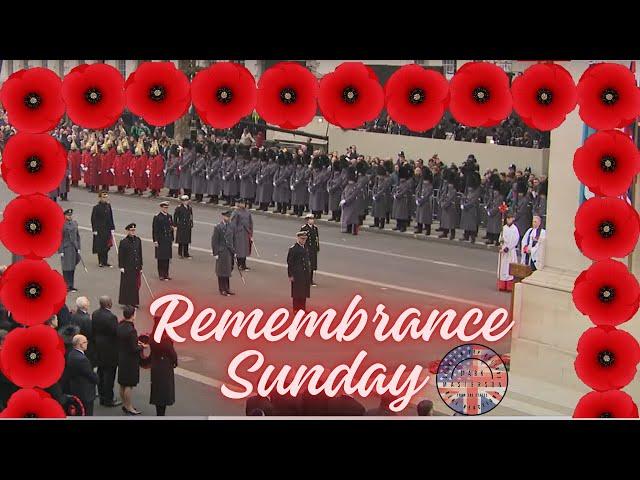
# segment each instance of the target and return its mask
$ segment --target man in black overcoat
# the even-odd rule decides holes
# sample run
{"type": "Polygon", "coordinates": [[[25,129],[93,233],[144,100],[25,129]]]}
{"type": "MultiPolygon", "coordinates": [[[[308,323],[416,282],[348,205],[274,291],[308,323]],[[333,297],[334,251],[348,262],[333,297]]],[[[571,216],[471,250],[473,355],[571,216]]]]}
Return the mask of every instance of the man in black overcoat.
{"type": "Polygon", "coordinates": [[[117,316],[111,312],[112,304],[111,298],[107,296],[103,296],[99,298],[100,308],[94,311],[92,315],[92,321],[95,350],[95,361],[99,381],[98,386],[98,393],[100,397],[100,405],[111,407],[122,405],[121,401],[115,399],[114,390],[114,386],[118,361],[118,346],[117,331],[118,321],[117,316]]]}
{"type": "Polygon", "coordinates": [[[169,276],[169,267],[172,256],[172,248],[174,240],[174,231],[175,229],[172,216],[168,213],[169,203],[167,200],[160,203],[161,211],[153,218],[152,231],[152,235],[155,248],[155,256],[158,266],[158,273],[160,280],[167,281],[171,279],[169,276]]]}
{"type": "Polygon", "coordinates": [[[142,246],[140,238],[135,235],[136,231],[136,224],[132,223],[126,226],[127,236],[119,243],[119,266],[121,274],[119,294],[119,305],[131,305],[136,307],[140,305],[139,296],[139,289],[141,285],[141,273],[143,264],[142,251],[142,246]]]}
{"type": "Polygon", "coordinates": [[[317,285],[314,280],[314,272],[318,269],[317,265],[318,253],[320,249],[318,228],[315,224],[315,219],[314,214],[310,213],[305,216],[306,224],[302,226],[300,230],[307,233],[307,239],[304,247],[307,249],[309,256],[311,268],[310,275],[310,283],[312,287],[317,285]]]}
{"type": "Polygon", "coordinates": [[[297,240],[295,244],[289,248],[287,259],[289,281],[291,282],[291,294],[293,301],[293,308],[294,312],[301,310],[306,311],[306,299],[310,297],[311,268],[308,250],[304,247],[307,240],[307,233],[300,230],[297,234],[297,240]]]}
{"type": "Polygon", "coordinates": [[[219,290],[222,296],[234,295],[235,293],[230,290],[230,277],[234,267],[235,255],[235,250],[233,244],[234,234],[234,230],[230,220],[232,212],[230,210],[222,212],[222,221],[214,227],[211,242],[212,254],[216,260],[216,274],[218,278],[219,290]]]}
{"type": "Polygon", "coordinates": [[[193,210],[190,204],[189,197],[190,196],[184,195],[180,197],[181,203],[175,210],[173,220],[177,229],[175,242],[178,243],[178,248],[179,258],[184,258],[188,259],[192,258],[188,250],[189,245],[191,242],[191,235],[194,224],[193,219],[193,210]]]}
{"type": "Polygon", "coordinates": [[[99,267],[113,267],[108,262],[108,253],[113,241],[113,233],[115,230],[111,206],[108,202],[108,192],[100,192],[99,197],[99,203],[93,207],[91,218],[91,222],[93,234],[93,241],[92,252],[98,255],[98,259],[99,267]]]}
{"type": "Polygon", "coordinates": [[[88,342],[86,337],[80,334],[73,337],[73,347],[70,351],[66,359],[65,374],[67,389],[67,394],[76,396],[82,401],[85,411],[86,416],[93,416],[94,401],[96,397],[96,386],[98,382],[98,377],[92,369],[91,363],[85,354],[87,348],[88,342]]]}

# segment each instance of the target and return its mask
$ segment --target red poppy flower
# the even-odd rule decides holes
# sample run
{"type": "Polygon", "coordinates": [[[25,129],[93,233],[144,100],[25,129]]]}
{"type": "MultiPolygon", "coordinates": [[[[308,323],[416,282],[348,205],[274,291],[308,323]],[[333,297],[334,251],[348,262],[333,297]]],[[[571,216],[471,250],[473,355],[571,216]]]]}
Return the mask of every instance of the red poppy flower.
{"type": "Polygon", "coordinates": [[[128,78],[125,85],[126,89],[126,100],[128,109],[133,113],[141,117],[148,123],[155,126],[164,126],[173,122],[184,115],[188,111],[190,104],[190,83],[186,75],[175,66],[173,62],[144,62],[128,78]]]}
{"type": "Polygon", "coordinates": [[[587,186],[593,194],[603,196],[618,196],[626,193],[634,177],[640,170],[640,155],[631,138],[627,135],[617,130],[599,131],[588,137],[583,146],[576,150],[573,164],[575,173],[581,182],[587,186]]]}
{"type": "Polygon", "coordinates": [[[488,127],[497,125],[512,112],[512,100],[508,78],[502,69],[496,65],[484,62],[471,62],[463,65],[455,74],[450,83],[450,100],[449,109],[454,118],[462,124],[473,127],[488,127]]]}
{"type": "Polygon", "coordinates": [[[577,90],[571,74],[561,66],[551,63],[541,63],[530,67],[513,81],[511,88],[514,108],[525,124],[533,128],[543,131],[550,131],[563,123],[567,115],[575,108],[577,101],[577,90]]]}
{"type": "Polygon", "coordinates": [[[73,122],[83,127],[93,129],[102,129],[113,125],[121,115],[125,106],[124,79],[118,70],[110,65],[102,63],[95,64],[83,64],[74,68],[65,76],[62,86],[62,93],[67,109],[67,113],[73,122]]]}
{"type": "Polygon", "coordinates": [[[0,226],[0,239],[7,249],[17,255],[32,258],[42,258],[52,256],[58,249],[62,239],[62,232],[64,221],[64,216],[61,208],[52,200],[41,194],[30,195],[17,197],[6,206],[0,226]]]}
{"type": "Polygon", "coordinates": [[[320,80],[318,101],[320,109],[327,121],[344,129],[361,127],[365,122],[376,119],[384,105],[384,92],[374,71],[369,67],[359,62],[345,62],[338,66],[333,72],[326,75],[320,80]]]}
{"type": "Polygon", "coordinates": [[[66,172],[67,160],[67,154],[61,143],[48,134],[39,134],[17,133],[9,138],[4,149],[1,167],[2,175],[11,190],[19,194],[48,193],[58,188],[66,172]]]}
{"type": "Polygon", "coordinates": [[[308,70],[301,65],[291,62],[280,62],[263,73],[260,78],[258,85],[258,93],[256,109],[260,116],[267,122],[288,129],[295,129],[309,124],[317,112],[317,100],[319,88],[316,77],[308,70]]]}
{"type": "Polygon", "coordinates": [[[0,279],[0,301],[11,314],[14,320],[25,325],[35,325],[43,323],[54,314],[58,312],[65,302],[67,291],[66,285],[61,275],[42,260],[25,259],[10,265],[0,279]]]}
{"type": "Polygon", "coordinates": [[[256,85],[252,74],[244,66],[229,62],[220,62],[198,72],[191,83],[191,93],[194,107],[202,121],[215,128],[224,129],[233,127],[244,117],[253,112],[256,102],[256,85]]]}
{"type": "Polygon", "coordinates": [[[48,388],[60,379],[65,365],[65,349],[63,340],[54,328],[44,325],[37,325],[27,328],[17,328],[11,331],[5,338],[0,354],[0,364],[3,374],[13,383],[21,387],[28,388],[36,387],[48,388]]]}
{"type": "Polygon", "coordinates": [[[610,391],[598,392],[594,391],[586,394],[579,401],[574,411],[573,418],[638,418],[638,408],[631,396],[624,392],[619,390],[608,390],[610,391]]]}
{"type": "Polygon", "coordinates": [[[574,363],[576,373],[583,383],[598,391],[603,391],[623,388],[631,382],[636,374],[637,365],[640,361],[640,346],[633,336],[626,332],[609,326],[598,326],[589,329],[583,333],[578,342],[577,350],[578,354],[574,363]]]}
{"type": "Polygon", "coordinates": [[[577,309],[582,313],[588,316],[595,325],[606,325],[615,326],[627,321],[637,312],[640,304],[640,286],[635,276],[631,274],[623,263],[608,258],[597,262],[579,275],[575,282],[573,292],[573,299],[577,309]]]}
{"type": "Polygon", "coordinates": [[[575,228],[574,235],[577,246],[584,255],[595,261],[610,257],[621,258],[630,254],[636,245],[640,231],[640,223],[637,211],[624,200],[613,197],[593,197],[582,204],[579,208],[575,217],[575,228]]]}
{"type": "Polygon", "coordinates": [[[39,67],[28,69],[23,69],[11,75],[4,83],[0,91],[0,101],[7,113],[9,122],[19,131],[30,133],[41,133],[53,130],[59,122],[65,111],[65,107],[61,92],[62,83],[58,75],[48,69],[39,67]]]}
{"type": "Polygon", "coordinates": [[[65,418],[66,416],[61,405],[47,393],[39,389],[20,389],[11,396],[7,403],[7,407],[0,414],[0,418],[65,418]]]}
{"type": "Polygon", "coordinates": [[[619,64],[607,63],[598,63],[590,66],[582,75],[577,86],[579,110],[579,115],[586,124],[595,129],[600,130],[619,128],[627,126],[640,114],[640,92],[637,87],[635,77],[629,68],[619,64]]]}
{"type": "Polygon", "coordinates": [[[418,65],[412,64],[401,67],[390,77],[385,86],[386,108],[392,119],[414,131],[425,131],[435,126],[441,119],[448,105],[449,99],[449,86],[445,78],[438,72],[426,69],[418,65]]]}

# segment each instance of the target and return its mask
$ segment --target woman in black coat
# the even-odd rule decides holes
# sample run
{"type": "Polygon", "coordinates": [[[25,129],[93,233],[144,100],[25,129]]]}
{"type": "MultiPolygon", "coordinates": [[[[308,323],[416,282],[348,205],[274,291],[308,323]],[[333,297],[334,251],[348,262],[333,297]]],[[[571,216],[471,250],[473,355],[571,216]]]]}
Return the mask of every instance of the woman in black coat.
{"type": "MultiPolygon", "coordinates": [[[[167,406],[175,404],[175,390],[174,371],[178,363],[177,354],[173,346],[173,342],[167,334],[164,333],[158,344],[153,338],[153,334],[150,340],[151,362],[151,383],[150,404],[155,405],[157,416],[164,416],[167,406]]],[[[161,317],[156,317],[154,320],[154,333],[161,317]]]]}
{"type": "Polygon", "coordinates": [[[124,318],[118,325],[117,329],[118,347],[118,383],[120,386],[120,393],[123,404],[123,412],[127,415],[138,415],[141,413],[133,407],[132,400],[132,390],[139,382],[140,353],[143,349],[143,345],[138,340],[138,334],[133,323],[135,319],[135,308],[131,306],[124,306],[123,311],[124,318]]]}

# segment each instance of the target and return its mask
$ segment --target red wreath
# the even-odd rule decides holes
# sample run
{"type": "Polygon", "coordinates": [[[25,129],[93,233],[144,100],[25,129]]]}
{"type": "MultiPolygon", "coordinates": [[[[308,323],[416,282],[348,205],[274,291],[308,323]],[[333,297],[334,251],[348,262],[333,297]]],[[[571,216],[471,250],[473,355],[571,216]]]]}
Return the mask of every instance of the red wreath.
{"type": "Polygon", "coordinates": [[[626,127],[633,122],[636,117],[640,115],[640,93],[637,88],[635,76],[631,70],[623,65],[610,63],[598,63],[590,66],[582,75],[577,86],[579,110],[579,115],[586,124],[595,129],[601,130],[626,127]]]}
{"type": "Polygon", "coordinates": [[[298,64],[291,62],[280,62],[267,70],[262,74],[258,83],[258,92],[256,108],[257,112],[266,122],[277,125],[283,128],[293,130],[310,123],[317,112],[317,100],[319,88],[317,79],[310,71],[298,64]]]}
{"type": "Polygon", "coordinates": [[[598,326],[589,329],[583,333],[578,342],[577,350],[578,354],[574,363],[576,373],[583,383],[595,390],[600,391],[623,388],[631,382],[636,374],[637,366],[640,361],[640,346],[633,336],[626,332],[609,326],[598,326]]]}
{"type": "Polygon", "coordinates": [[[83,64],[74,68],[65,76],[62,86],[62,93],[66,106],[68,115],[73,122],[83,127],[93,129],[102,129],[112,126],[122,114],[125,104],[124,79],[118,70],[110,65],[102,63],[95,64],[83,64]]]}
{"type": "Polygon", "coordinates": [[[39,389],[20,389],[11,396],[7,402],[7,406],[0,414],[0,418],[66,418],[65,413],[61,405],[47,393],[39,389]]]}
{"type": "Polygon", "coordinates": [[[127,107],[133,113],[141,117],[148,123],[154,126],[164,126],[173,122],[187,113],[191,102],[189,78],[175,66],[173,62],[144,62],[128,78],[125,85],[127,107]]]}
{"type": "Polygon", "coordinates": [[[48,388],[59,380],[65,367],[65,347],[62,339],[55,329],[45,325],[36,325],[28,328],[17,328],[11,331],[5,338],[0,354],[0,366],[3,373],[11,382],[21,387],[28,388],[38,387],[43,388],[48,388]]]}
{"type": "Polygon", "coordinates": [[[60,310],[66,299],[67,287],[61,275],[42,260],[35,260],[25,259],[10,265],[0,279],[0,301],[11,314],[15,321],[25,325],[35,325],[43,323],[60,310]]]}
{"type": "Polygon", "coordinates": [[[632,139],[627,135],[617,130],[599,131],[588,137],[584,144],[575,151],[573,164],[576,175],[580,181],[588,187],[590,191],[599,196],[618,196],[626,193],[634,177],[640,170],[640,155],[632,139]]]}
{"type": "Polygon", "coordinates": [[[41,194],[34,194],[15,198],[4,209],[3,219],[0,223],[0,239],[6,248],[17,255],[29,258],[42,258],[52,256],[58,249],[62,239],[62,231],[64,223],[64,216],[61,208],[52,200],[41,194]]]}
{"type": "Polygon", "coordinates": [[[65,111],[65,107],[61,91],[62,83],[58,75],[48,69],[39,67],[28,69],[23,69],[11,75],[4,83],[0,91],[0,101],[8,115],[8,121],[19,131],[23,131],[27,133],[42,133],[53,130],[59,122],[65,111]]]}
{"type": "Polygon", "coordinates": [[[573,418],[638,418],[638,408],[631,396],[624,392],[619,390],[608,390],[610,391],[598,392],[594,391],[586,394],[580,399],[574,411],[573,418]]]}
{"type": "Polygon", "coordinates": [[[512,99],[509,87],[509,79],[502,69],[496,65],[484,62],[470,62],[463,65],[455,74],[450,83],[450,100],[449,109],[454,118],[460,123],[473,127],[489,127],[497,125],[512,112],[512,99]]]}
{"type": "Polygon", "coordinates": [[[623,263],[608,258],[597,262],[579,275],[575,282],[573,292],[573,299],[577,309],[583,314],[588,316],[594,324],[615,326],[625,322],[632,318],[638,310],[640,303],[640,286],[635,276],[631,274],[623,263]]]}
{"type": "Polygon", "coordinates": [[[579,208],[575,217],[575,228],[574,235],[577,246],[584,255],[595,261],[604,259],[609,257],[620,258],[627,256],[632,252],[638,240],[640,229],[640,222],[637,211],[624,200],[612,197],[594,197],[583,203],[579,208]]]}
{"type": "Polygon", "coordinates": [[[66,173],[67,155],[63,146],[54,138],[47,134],[39,134],[17,133],[9,138],[5,146],[1,166],[2,175],[10,189],[14,192],[19,194],[48,193],[58,188],[66,173]]]}
{"type": "Polygon", "coordinates": [[[369,67],[359,62],[345,62],[338,66],[333,72],[326,75],[320,80],[318,103],[323,115],[328,122],[344,129],[361,127],[365,122],[376,119],[384,105],[384,92],[374,71],[369,67]]]}
{"type": "Polygon", "coordinates": [[[530,67],[513,81],[511,88],[514,109],[522,119],[524,123],[533,128],[543,131],[549,131],[561,125],[569,113],[576,107],[577,99],[577,90],[571,74],[561,66],[551,63],[535,64],[530,67]]]}
{"type": "Polygon", "coordinates": [[[445,78],[439,73],[433,70],[429,70],[414,64],[402,66],[390,77],[385,86],[385,95],[387,111],[393,120],[405,126],[413,131],[421,132],[433,128],[441,119],[449,103],[449,85],[445,78]]]}
{"type": "Polygon", "coordinates": [[[244,117],[253,112],[256,102],[256,87],[254,78],[247,68],[241,65],[229,62],[220,62],[198,72],[191,83],[191,93],[194,107],[202,121],[215,128],[224,129],[233,127],[244,117]]]}

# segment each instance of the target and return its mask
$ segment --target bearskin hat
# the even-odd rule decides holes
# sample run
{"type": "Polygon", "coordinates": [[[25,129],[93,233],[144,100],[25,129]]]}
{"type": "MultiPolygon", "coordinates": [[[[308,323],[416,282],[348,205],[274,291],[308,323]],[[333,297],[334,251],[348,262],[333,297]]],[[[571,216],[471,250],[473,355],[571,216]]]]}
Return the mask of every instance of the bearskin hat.
{"type": "Polygon", "coordinates": [[[191,139],[187,138],[184,138],[182,142],[182,147],[184,148],[188,148],[188,149],[192,148],[192,144],[191,139]]]}
{"type": "Polygon", "coordinates": [[[545,181],[540,182],[538,188],[538,194],[541,195],[545,195],[545,197],[548,193],[548,180],[543,180],[545,181]]]}
{"type": "Polygon", "coordinates": [[[368,169],[368,164],[363,160],[356,162],[356,171],[358,175],[364,175],[367,173],[368,169]]]}
{"type": "Polygon", "coordinates": [[[293,161],[294,165],[303,165],[302,156],[295,154],[293,157],[293,161]]]}
{"type": "Polygon", "coordinates": [[[334,160],[332,163],[332,171],[338,172],[342,170],[342,166],[340,160],[334,160]]]}
{"type": "MultiPolygon", "coordinates": [[[[176,156],[180,155],[179,154],[179,148],[177,144],[173,144],[170,148],[170,154],[176,156]]],[[[126,147],[124,146],[123,145],[123,150],[126,151],[126,147]]]]}
{"type": "Polygon", "coordinates": [[[466,184],[467,188],[475,188],[479,187],[481,183],[481,179],[479,174],[474,171],[469,173],[466,176],[466,184]]]}
{"type": "Polygon", "coordinates": [[[320,162],[320,164],[322,168],[329,167],[331,164],[331,162],[329,158],[326,154],[323,154],[319,156],[320,162]]]}
{"type": "Polygon", "coordinates": [[[527,181],[524,177],[520,177],[516,182],[516,192],[519,193],[525,194],[526,193],[528,188],[527,181]]]}
{"type": "Polygon", "coordinates": [[[263,150],[259,152],[258,155],[260,162],[267,162],[268,160],[268,152],[267,150],[263,150]]]}
{"type": "Polygon", "coordinates": [[[260,150],[256,147],[251,147],[249,152],[251,158],[258,157],[259,152],[260,150]]]}
{"type": "Polygon", "coordinates": [[[312,168],[315,169],[320,169],[321,167],[321,162],[320,157],[315,157],[315,155],[312,159],[312,168]]]}
{"type": "Polygon", "coordinates": [[[387,172],[390,174],[394,172],[394,162],[391,160],[385,160],[383,163],[383,165],[387,172]]]}
{"type": "Polygon", "coordinates": [[[428,180],[429,182],[433,183],[433,174],[430,168],[423,167],[422,170],[422,175],[424,180],[428,180]]]}
{"type": "Polygon", "coordinates": [[[345,169],[349,167],[350,163],[348,158],[344,155],[340,157],[340,161],[341,169],[345,169]]]}
{"type": "Polygon", "coordinates": [[[222,143],[222,145],[221,150],[223,155],[226,155],[229,150],[230,146],[230,144],[226,141],[222,143]]]}
{"type": "Polygon", "coordinates": [[[399,172],[398,174],[400,179],[407,179],[411,178],[411,169],[409,165],[403,165],[399,167],[399,172]]]}
{"type": "Polygon", "coordinates": [[[269,149],[268,151],[267,149],[267,158],[270,162],[271,161],[275,160],[276,156],[276,152],[273,150],[269,149]]]}
{"type": "Polygon", "coordinates": [[[279,152],[276,157],[278,165],[280,165],[282,166],[286,164],[286,160],[285,153],[283,152],[279,152]]]}
{"type": "Polygon", "coordinates": [[[347,167],[347,175],[348,181],[356,181],[357,179],[356,169],[352,166],[348,166],[350,167],[347,167]]]}
{"type": "Polygon", "coordinates": [[[380,165],[376,167],[376,174],[379,176],[386,176],[388,173],[384,166],[380,165]]]}
{"type": "Polygon", "coordinates": [[[490,189],[500,191],[502,188],[502,183],[501,179],[499,175],[494,173],[490,176],[489,181],[490,189]]]}
{"type": "Polygon", "coordinates": [[[203,144],[201,143],[196,143],[195,148],[196,153],[199,154],[204,154],[205,152],[205,148],[203,144]]]}

